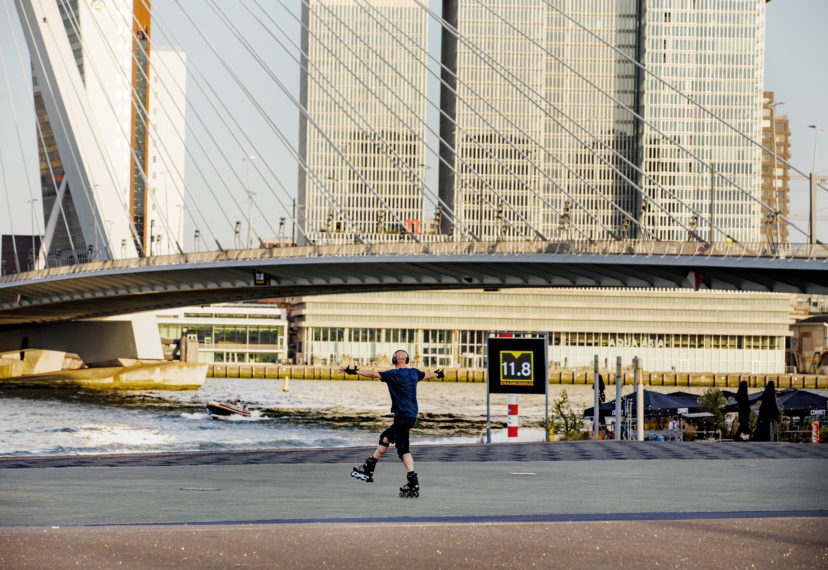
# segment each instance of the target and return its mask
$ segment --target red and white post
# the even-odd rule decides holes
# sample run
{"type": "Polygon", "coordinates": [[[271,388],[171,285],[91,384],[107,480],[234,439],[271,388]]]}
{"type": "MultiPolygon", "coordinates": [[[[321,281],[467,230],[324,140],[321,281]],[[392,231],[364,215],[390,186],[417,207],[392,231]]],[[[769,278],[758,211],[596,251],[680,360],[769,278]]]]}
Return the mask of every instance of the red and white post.
{"type": "Polygon", "coordinates": [[[508,410],[507,421],[507,439],[516,439],[518,436],[519,415],[518,417],[518,394],[507,394],[507,401],[508,410]]]}

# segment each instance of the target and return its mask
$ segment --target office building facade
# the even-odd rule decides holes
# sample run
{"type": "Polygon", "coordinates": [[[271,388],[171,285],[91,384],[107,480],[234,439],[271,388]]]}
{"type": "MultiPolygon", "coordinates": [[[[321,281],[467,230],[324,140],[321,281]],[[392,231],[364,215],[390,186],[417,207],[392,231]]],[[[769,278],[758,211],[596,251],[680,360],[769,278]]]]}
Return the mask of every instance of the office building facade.
{"type": "Polygon", "coordinates": [[[298,354],[306,364],[353,362],[365,365],[390,366],[390,355],[398,348],[407,350],[416,364],[425,367],[484,367],[487,336],[500,332],[548,332],[548,359],[552,368],[573,369],[591,367],[597,354],[600,364],[609,369],[620,355],[626,367],[637,356],[646,370],[659,371],[773,374],[785,372],[785,344],[793,320],[794,294],[715,291],[595,289],[518,289],[494,292],[479,291],[411,292],[403,292],[304,297],[298,299],[292,315],[299,339],[298,354]]]}
{"type": "Polygon", "coordinates": [[[352,242],[363,236],[369,241],[383,240],[389,235],[399,236],[400,225],[418,231],[423,213],[423,196],[426,95],[425,53],[426,45],[426,16],[422,9],[409,0],[380,0],[369,7],[351,0],[320,1],[312,0],[302,5],[303,35],[302,44],[307,56],[302,59],[300,98],[307,115],[300,116],[300,148],[301,159],[296,213],[299,225],[298,243],[323,243],[352,242]]]}
{"type": "MultiPolygon", "coordinates": [[[[762,114],[762,145],[773,153],[764,152],[762,162],[761,201],[776,210],[780,216],[788,217],[789,213],[790,185],[790,174],[788,165],[779,160],[789,161],[791,157],[790,150],[790,128],[787,115],[777,113],[777,107],[783,103],[775,101],[773,92],[764,92],[762,114]]],[[[789,236],[788,224],[769,211],[764,209],[762,240],[771,243],[787,243],[789,236]]]]}
{"type": "MultiPolygon", "coordinates": [[[[760,142],[765,4],[754,0],[577,0],[556,5],[540,0],[480,2],[445,0],[442,15],[458,29],[443,31],[442,65],[456,72],[456,90],[443,88],[441,101],[443,145],[452,147],[440,164],[440,194],[462,235],[491,240],[501,237],[590,238],[688,239],[759,241],[762,211],[759,206],[762,152],[751,140],[760,142]]],[[[300,169],[299,223],[315,236],[346,231],[350,220],[362,227],[401,221],[420,230],[431,227],[414,174],[423,157],[419,130],[406,130],[425,106],[426,65],[413,55],[426,43],[424,11],[412,2],[386,1],[369,10],[351,0],[309,2],[304,11],[307,74],[303,72],[302,95],[310,119],[301,118],[300,146],[308,169],[300,169]],[[367,136],[342,116],[348,112],[389,141],[402,140],[413,148],[399,163],[386,157],[376,135],[367,136]],[[347,100],[355,103],[347,112],[335,103],[347,100]],[[332,80],[339,93],[316,83],[332,80]],[[400,23],[395,29],[385,24],[393,18],[400,23]]]]}
{"type": "MultiPolygon", "coordinates": [[[[457,90],[443,88],[439,194],[466,233],[430,221],[425,210],[405,212],[420,219],[419,228],[439,228],[440,235],[423,239],[460,239],[470,233],[482,240],[544,238],[551,240],[628,238],[669,240],[760,241],[761,235],[760,193],[762,150],[747,139],[761,142],[765,7],[755,0],[573,0],[554,4],[540,0],[478,2],[445,0],[442,14],[459,32],[443,32],[442,62],[457,90]]],[[[540,290],[505,293],[456,292],[375,294],[369,298],[297,298],[297,356],[308,362],[346,360],[381,363],[394,348],[406,348],[424,366],[480,366],[487,334],[500,330],[549,332],[551,362],[567,368],[590,366],[595,353],[604,359],[641,357],[648,370],[711,372],[784,372],[784,343],[790,322],[788,297],[684,291],[625,291],[540,290]]],[[[306,208],[305,228],[330,228],[330,198],[300,173],[300,204],[317,204],[315,214],[306,208]]],[[[302,120],[301,148],[317,180],[335,160],[329,147],[311,144],[310,121],[302,120]]],[[[320,125],[342,120],[324,101],[316,102],[306,73],[302,85],[308,113],[320,125]]],[[[340,65],[321,44],[322,35],[307,32],[303,37],[310,63],[340,65]]],[[[343,19],[354,10],[354,26],[365,16],[353,1],[331,2],[343,19]]],[[[341,84],[358,83],[376,75],[342,70],[341,84]]],[[[422,102],[418,92],[399,92],[413,108],[422,102]]],[[[352,163],[378,164],[365,149],[352,163]]],[[[360,116],[371,120],[382,106],[374,102],[360,116]]],[[[424,65],[413,66],[413,82],[428,75],[424,65]]],[[[385,177],[397,177],[400,170],[388,163],[385,177]]],[[[339,149],[354,148],[340,135],[339,149]]],[[[314,30],[314,16],[305,13],[305,20],[314,30]]],[[[388,216],[373,208],[369,217],[388,216]]],[[[343,179],[331,173],[331,183],[343,179]]]]}
{"type": "Polygon", "coordinates": [[[216,363],[279,363],[287,360],[287,325],[286,310],[273,305],[258,303],[234,303],[187,307],[156,312],[159,331],[162,338],[174,340],[184,337],[195,338],[198,342],[199,362],[216,363]]]}

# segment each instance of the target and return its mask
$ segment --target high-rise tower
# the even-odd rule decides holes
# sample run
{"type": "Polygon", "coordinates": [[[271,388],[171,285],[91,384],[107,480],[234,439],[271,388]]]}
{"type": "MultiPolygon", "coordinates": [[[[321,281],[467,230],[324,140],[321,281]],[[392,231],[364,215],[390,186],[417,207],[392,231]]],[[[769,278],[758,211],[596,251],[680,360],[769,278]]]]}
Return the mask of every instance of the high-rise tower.
{"type": "MultiPolygon", "coordinates": [[[[755,0],[568,0],[554,4],[541,0],[443,0],[443,18],[450,26],[443,31],[439,194],[462,225],[481,239],[524,237],[609,239],[622,237],[668,240],[758,241],[763,213],[760,202],[761,154],[761,124],[765,7],[755,0]]],[[[383,239],[370,230],[383,215],[382,196],[404,220],[423,218],[421,190],[406,174],[421,171],[422,146],[405,127],[426,103],[421,91],[411,86],[424,84],[428,68],[400,46],[397,39],[425,44],[425,12],[413,2],[388,0],[372,11],[351,0],[317,1],[305,5],[303,41],[309,72],[302,75],[302,99],[311,120],[300,122],[300,146],[310,176],[301,168],[298,216],[312,239],[342,230],[351,239],[346,220],[354,220],[371,239],[383,239]],[[405,32],[384,30],[376,11],[392,13],[405,32]],[[386,158],[384,147],[412,148],[400,165],[386,158]],[[374,128],[388,143],[360,132],[345,115],[374,128]],[[338,90],[315,84],[322,69],[338,90]],[[336,101],[349,101],[353,107],[337,107],[336,101]]],[[[449,234],[445,218],[441,233],[449,234]]]]}
{"type": "Polygon", "coordinates": [[[424,151],[426,106],[426,80],[425,55],[411,56],[426,49],[426,15],[419,6],[408,0],[381,0],[369,4],[348,0],[322,1],[311,0],[302,6],[302,44],[304,50],[300,89],[301,102],[310,119],[300,117],[300,152],[304,166],[300,165],[297,210],[300,243],[353,242],[360,233],[371,241],[383,240],[386,234],[398,235],[402,224],[411,232],[419,232],[423,209],[422,181],[425,173],[424,151]],[[390,38],[388,20],[400,31],[396,40],[390,38]]]}

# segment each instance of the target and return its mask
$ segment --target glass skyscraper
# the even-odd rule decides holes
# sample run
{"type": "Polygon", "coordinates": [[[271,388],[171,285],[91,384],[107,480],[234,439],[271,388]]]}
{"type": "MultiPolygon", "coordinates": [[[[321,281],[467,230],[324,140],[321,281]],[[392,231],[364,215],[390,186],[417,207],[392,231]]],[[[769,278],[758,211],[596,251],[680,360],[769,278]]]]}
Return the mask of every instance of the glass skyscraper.
{"type": "MultiPolygon", "coordinates": [[[[761,141],[761,123],[765,8],[762,0],[562,0],[554,4],[541,0],[443,1],[443,18],[456,24],[457,33],[443,31],[444,69],[456,70],[456,95],[440,102],[451,138],[450,164],[441,164],[440,191],[457,222],[479,238],[611,239],[624,238],[672,240],[759,241],[762,213],[759,206],[762,150],[748,139],[761,141]]],[[[350,219],[371,241],[383,238],[395,214],[410,227],[426,227],[421,178],[423,155],[421,118],[425,116],[427,66],[411,43],[426,46],[426,14],[418,4],[403,0],[381,2],[368,9],[351,0],[315,1],[304,7],[304,40],[311,72],[302,75],[302,100],[312,121],[301,121],[300,145],[309,175],[301,168],[298,216],[310,239],[330,238],[338,231],[351,242],[350,219]],[[325,73],[336,89],[308,78],[325,73]],[[344,112],[356,118],[370,134],[343,116],[344,112]],[[386,19],[396,22],[397,29],[385,25],[386,19]]]]}
{"type": "Polygon", "coordinates": [[[742,241],[758,241],[761,150],[739,133],[759,141],[763,75],[764,3],[754,0],[566,0],[552,5],[540,0],[494,0],[486,3],[458,1],[458,84],[457,120],[463,132],[457,139],[458,182],[455,195],[463,216],[488,239],[496,236],[497,201],[504,199],[514,208],[504,208],[503,216],[515,223],[502,230],[511,235],[521,231],[520,214],[547,237],[628,237],[685,240],[690,228],[709,240],[709,208],[713,207],[716,242],[730,237],[742,241]],[[733,185],[714,173],[719,173],[735,181],[733,185]],[[716,118],[693,104],[709,109],[716,118]]]}
{"type": "Polygon", "coordinates": [[[369,241],[382,240],[388,234],[399,235],[400,225],[406,225],[411,232],[419,229],[423,213],[424,152],[426,104],[426,14],[410,0],[381,0],[364,7],[351,0],[311,1],[302,4],[303,46],[307,55],[302,61],[309,71],[301,70],[300,97],[310,119],[300,119],[300,153],[305,167],[300,165],[297,216],[302,231],[298,237],[301,243],[351,242],[363,235],[369,241]]]}

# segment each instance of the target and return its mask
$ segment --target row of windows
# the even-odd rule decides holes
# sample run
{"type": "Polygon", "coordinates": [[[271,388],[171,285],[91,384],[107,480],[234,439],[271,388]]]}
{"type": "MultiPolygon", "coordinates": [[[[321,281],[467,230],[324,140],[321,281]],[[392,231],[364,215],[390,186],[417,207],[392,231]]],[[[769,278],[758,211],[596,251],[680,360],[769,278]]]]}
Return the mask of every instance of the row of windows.
{"type": "Polygon", "coordinates": [[[383,337],[385,342],[402,343],[411,343],[415,342],[415,333],[414,329],[385,329],[384,338],[382,334],[382,329],[374,328],[352,328],[348,329],[347,334],[345,327],[313,327],[312,337],[314,341],[329,342],[343,342],[347,338],[352,342],[380,342],[383,337]]]}
{"type": "MultiPolygon", "coordinates": [[[[548,334],[549,347],[595,347],[640,348],[703,349],[756,350],[783,350],[785,346],[785,336],[757,335],[716,335],[641,333],[552,332],[548,334]]],[[[444,329],[424,329],[422,345],[424,349],[448,346],[457,341],[461,354],[485,354],[488,337],[495,333],[487,331],[455,331],[444,329]]],[[[314,327],[313,332],[313,341],[343,341],[348,335],[343,328],[314,327]]],[[[414,329],[386,329],[383,342],[405,343],[410,344],[416,342],[414,329]]],[[[350,338],[352,342],[382,342],[381,329],[359,329],[350,329],[350,338]]]]}
{"type": "Polygon", "coordinates": [[[159,332],[162,337],[169,338],[179,338],[183,335],[195,335],[201,345],[276,345],[283,344],[284,338],[281,327],[255,326],[209,325],[187,324],[189,325],[161,323],[159,327],[159,332]]]}
{"type": "Polygon", "coordinates": [[[257,313],[253,314],[249,313],[232,314],[228,313],[212,313],[184,312],[184,318],[207,319],[215,318],[230,319],[270,319],[281,320],[283,316],[279,313],[257,313]]]}

